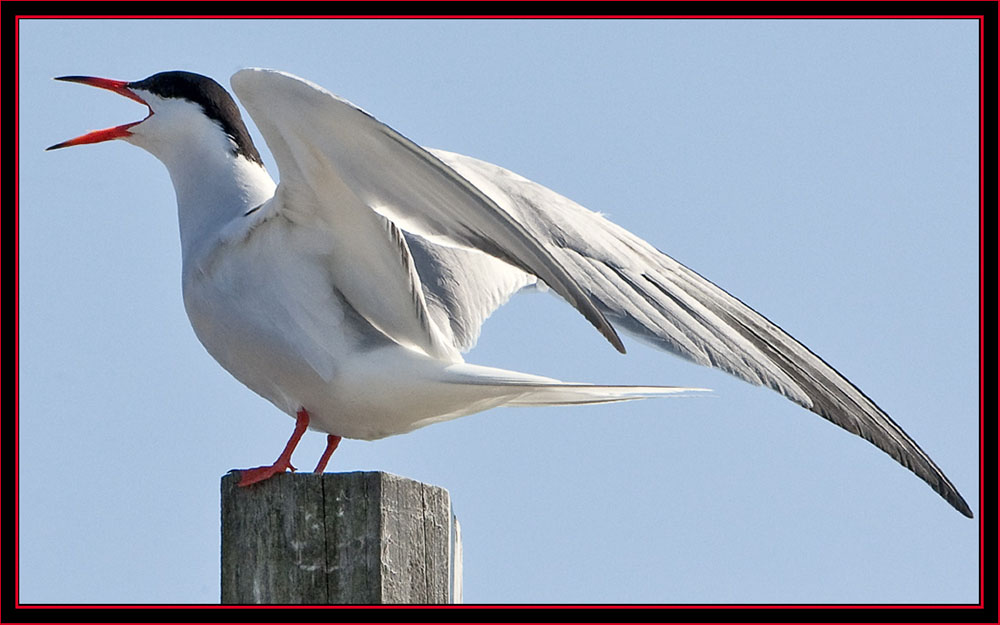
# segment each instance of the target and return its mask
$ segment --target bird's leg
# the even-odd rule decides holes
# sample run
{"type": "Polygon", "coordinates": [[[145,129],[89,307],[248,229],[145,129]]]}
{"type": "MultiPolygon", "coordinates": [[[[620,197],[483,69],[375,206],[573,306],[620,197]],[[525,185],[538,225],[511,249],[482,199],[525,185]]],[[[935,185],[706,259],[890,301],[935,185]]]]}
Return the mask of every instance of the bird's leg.
{"type": "Polygon", "coordinates": [[[238,485],[244,487],[267,479],[279,473],[283,473],[287,470],[296,471],[290,461],[291,455],[308,426],[309,422],[309,414],[304,408],[300,408],[296,414],[296,422],[294,430],[284,449],[273,465],[248,469],[241,471],[242,476],[238,485]]]}
{"type": "Polygon", "coordinates": [[[313,473],[322,473],[324,470],[330,458],[338,446],[341,440],[340,436],[330,434],[327,437],[327,445],[313,473]]]}

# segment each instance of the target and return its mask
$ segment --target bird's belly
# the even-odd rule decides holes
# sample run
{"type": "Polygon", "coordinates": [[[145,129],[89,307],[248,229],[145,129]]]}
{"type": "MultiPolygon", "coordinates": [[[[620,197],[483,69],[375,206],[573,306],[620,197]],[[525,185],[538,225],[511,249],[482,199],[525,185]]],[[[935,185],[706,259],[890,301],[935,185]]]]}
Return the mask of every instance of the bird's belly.
{"type": "Polygon", "coordinates": [[[322,265],[305,258],[286,260],[280,255],[270,258],[258,250],[256,254],[242,251],[232,252],[214,261],[207,271],[185,271],[184,296],[185,307],[195,333],[208,352],[238,380],[291,416],[304,404],[304,399],[335,383],[345,359],[368,349],[386,339],[362,327],[364,323],[331,284],[322,265]]]}
{"type": "Polygon", "coordinates": [[[197,336],[211,355],[238,380],[292,417],[302,407],[310,412],[310,428],[347,438],[370,440],[405,433],[422,426],[491,408],[503,403],[492,397],[480,397],[482,387],[463,387],[438,383],[435,373],[449,363],[438,361],[370,333],[359,333],[351,317],[355,314],[343,301],[326,310],[330,318],[310,329],[301,316],[279,308],[276,303],[261,294],[235,299],[187,297],[189,315],[197,336]],[[318,340],[315,331],[321,331],[322,340],[318,340]]]}
{"type": "Polygon", "coordinates": [[[312,428],[348,438],[371,440],[404,433],[427,424],[493,407],[500,402],[479,396],[483,389],[437,383],[438,373],[449,364],[395,343],[363,320],[329,281],[329,274],[320,263],[312,263],[306,255],[288,261],[287,254],[266,255],[267,248],[225,254],[203,271],[184,270],[184,304],[194,331],[206,350],[236,379],[292,417],[302,407],[310,412],[312,428]]]}

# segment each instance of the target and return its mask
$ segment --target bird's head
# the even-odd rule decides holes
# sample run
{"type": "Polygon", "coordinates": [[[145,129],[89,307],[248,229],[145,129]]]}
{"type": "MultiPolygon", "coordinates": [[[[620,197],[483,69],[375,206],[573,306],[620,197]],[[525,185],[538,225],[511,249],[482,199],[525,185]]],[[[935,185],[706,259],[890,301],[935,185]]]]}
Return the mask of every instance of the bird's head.
{"type": "Polygon", "coordinates": [[[78,76],[66,76],[55,79],[80,83],[112,91],[145,105],[149,112],[144,119],[105,129],[93,131],[47,148],[51,150],[78,145],[121,139],[145,149],[167,164],[174,158],[183,158],[198,149],[224,150],[262,165],[261,158],[253,143],[234,100],[224,88],[211,78],[185,71],[168,71],[155,74],[142,80],[130,82],[101,78],[78,76]]]}

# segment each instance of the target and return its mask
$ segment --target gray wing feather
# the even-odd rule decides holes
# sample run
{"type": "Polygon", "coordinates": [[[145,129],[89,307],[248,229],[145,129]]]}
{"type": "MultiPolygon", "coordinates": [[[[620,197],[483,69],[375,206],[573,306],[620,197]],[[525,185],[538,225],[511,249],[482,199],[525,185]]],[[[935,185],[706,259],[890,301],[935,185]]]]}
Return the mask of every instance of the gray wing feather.
{"type": "Polygon", "coordinates": [[[929,457],[886,413],[829,365],[788,334],[730,294],[627,231],[553,191],[498,166],[464,156],[438,150],[430,151],[485,193],[548,247],[555,258],[565,266],[607,317],[621,329],[697,363],[721,369],[753,384],[768,386],[833,423],[871,442],[922,479],[962,514],[971,518],[972,511],[951,482],[929,457]]]}
{"type": "Polygon", "coordinates": [[[507,302],[512,295],[524,287],[538,282],[536,277],[494,257],[476,250],[436,244],[418,235],[406,232],[405,237],[423,288],[424,296],[431,318],[457,349],[464,351],[471,349],[477,342],[483,322],[500,306],[507,302]]]}

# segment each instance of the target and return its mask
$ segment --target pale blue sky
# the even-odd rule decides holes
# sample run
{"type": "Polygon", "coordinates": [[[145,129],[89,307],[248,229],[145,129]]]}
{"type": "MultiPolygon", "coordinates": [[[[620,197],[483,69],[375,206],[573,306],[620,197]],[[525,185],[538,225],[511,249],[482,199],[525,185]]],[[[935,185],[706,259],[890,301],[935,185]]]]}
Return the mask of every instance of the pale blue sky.
{"type": "MultiPolygon", "coordinates": [[[[480,344],[466,360],[578,381],[711,387],[712,396],[582,408],[494,410],[374,443],[344,441],[329,470],[384,470],[446,487],[463,526],[467,602],[819,603],[973,603],[978,600],[979,474],[978,24],[972,20],[348,21],[29,20],[20,22],[20,598],[21,602],[217,603],[219,590],[219,478],[229,470],[271,462],[291,432],[292,421],[234,380],[205,353],[189,327],[180,298],[180,257],[172,186],[160,162],[122,142],[45,153],[44,147],[90,130],[141,119],[143,107],[104,91],[51,81],[54,76],[78,74],[133,80],[164,70],[185,68],[222,82],[242,66],[272,67],[305,77],[356,103],[421,145],[457,151],[505,166],[606,215],[734,294],[798,338],[872,397],[931,455],[968,500],[978,518],[966,520],[918,479],[877,449],[775,394],[626,339],[629,354],[621,357],[575,310],[548,294],[521,295],[487,322],[480,344]]],[[[312,467],[325,438],[311,432],[294,455],[299,466],[312,467]]]]}

